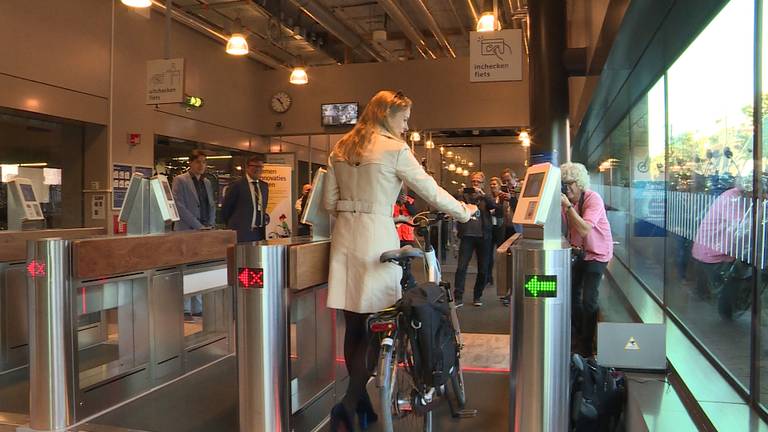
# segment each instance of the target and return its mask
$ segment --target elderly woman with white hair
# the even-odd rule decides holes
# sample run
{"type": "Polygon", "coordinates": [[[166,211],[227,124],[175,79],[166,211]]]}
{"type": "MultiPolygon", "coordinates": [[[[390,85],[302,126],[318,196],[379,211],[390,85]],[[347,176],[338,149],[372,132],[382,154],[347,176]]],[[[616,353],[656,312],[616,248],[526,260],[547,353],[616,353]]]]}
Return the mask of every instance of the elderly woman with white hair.
{"type": "Polygon", "coordinates": [[[561,203],[565,220],[567,224],[567,237],[573,249],[572,274],[572,322],[574,331],[575,351],[590,358],[594,352],[594,343],[598,314],[598,290],[603,273],[613,254],[613,240],[603,200],[598,193],[589,190],[590,179],[587,169],[581,163],[565,163],[560,166],[563,189],[561,203]]]}

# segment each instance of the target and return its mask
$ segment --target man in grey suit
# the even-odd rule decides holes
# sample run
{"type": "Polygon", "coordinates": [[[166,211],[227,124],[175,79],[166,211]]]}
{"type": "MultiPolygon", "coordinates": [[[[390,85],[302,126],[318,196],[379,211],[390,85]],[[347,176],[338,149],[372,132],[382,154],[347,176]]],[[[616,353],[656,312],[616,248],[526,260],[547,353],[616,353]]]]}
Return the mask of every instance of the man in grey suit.
{"type": "Polygon", "coordinates": [[[262,173],[264,163],[260,154],[248,158],[246,168],[246,175],[228,186],[222,206],[222,216],[228,228],[237,231],[238,242],[245,242],[265,240],[265,227],[269,222],[269,217],[267,213],[268,193],[268,187],[267,183],[259,179],[262,173]]]}
{"type": "Polygon", "coordinates": [[[206,169],[206,154],[200,150],[193,150],[189,157],[189,170],[184,174],[173,178],[172,186],[174,198],[179,211],[180,221],[175,224],[175,231],[209,229],[215,225],[215,205],[211,183],[207,178],[203,177],[206,169]]]}
{"type": "MultiPolygon", "coordinates": [[[[206,154],[200,150],[193,150],[189,157],[189,168],[187,172],[174,178],[172,182],[172,188],[175,202],[179,212],[180,219],[175,225],[175,231],[210,229],[215,225],[215,203],[211,184],[209,180],[203,176],[206,169],[206,154]]],[[[202,299],[200,295],[196,295],[184,300],[185,320],[193,321],[193,316],[202,316],[202,299]]]]}

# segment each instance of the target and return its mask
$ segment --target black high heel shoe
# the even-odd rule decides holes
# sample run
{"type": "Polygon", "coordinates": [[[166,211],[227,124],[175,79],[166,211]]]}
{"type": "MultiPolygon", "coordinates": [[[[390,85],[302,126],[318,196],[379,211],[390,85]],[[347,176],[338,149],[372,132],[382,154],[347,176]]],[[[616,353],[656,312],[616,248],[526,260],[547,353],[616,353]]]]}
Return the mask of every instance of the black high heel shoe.
{"type": "Polygon", "coordinates": [[[360,427],[361,430],[366,430],[370,424],[375,422],[379,419],[373,408],[369,395],[365,392],[361,397],[358,402],[356,409],[357,414],[360,427]]]}
{"type": "Polygon", "coordinates": [[[330,428],[331,432],[354,432],[353,420],[342,403],[338,403],[331,409],[330,428]]]}

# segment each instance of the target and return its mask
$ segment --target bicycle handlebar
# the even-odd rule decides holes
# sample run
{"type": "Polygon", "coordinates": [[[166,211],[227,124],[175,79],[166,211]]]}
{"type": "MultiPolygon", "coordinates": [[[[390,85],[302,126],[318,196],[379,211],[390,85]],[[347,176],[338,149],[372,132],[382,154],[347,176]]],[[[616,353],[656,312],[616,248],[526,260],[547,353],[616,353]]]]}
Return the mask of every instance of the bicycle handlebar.
{"type": "Polygon", "coordinates": [[[412,217],[404,216],[397,216],[393,217],[395,224],[403,224],[415,228],[424,227],[434,225],[442,221],[451,218],[442,212],[435,212],[427,211],[416,214],[412,217]],[[418,220],[419,221],[425,221],[422,223],[413,223],[418,220]]]}

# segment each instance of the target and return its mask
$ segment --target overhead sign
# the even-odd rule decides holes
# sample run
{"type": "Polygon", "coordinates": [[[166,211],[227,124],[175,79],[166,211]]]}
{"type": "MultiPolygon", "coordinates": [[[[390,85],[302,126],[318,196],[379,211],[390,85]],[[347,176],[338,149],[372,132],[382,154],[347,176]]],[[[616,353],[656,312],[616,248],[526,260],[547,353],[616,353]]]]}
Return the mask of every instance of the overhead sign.
{"type": "Polygon", "coordinates": [[[557,275],[527,275],[525,279],[524,290],[524,297],[540,298],[543,297],[557,297],[557,275]]]}
{"type": "Polygon", "coordinates": [[[470,82],[522,81],[522,30],[518,29],[505,30],[489,32],[470,32],[470,82]]]}
{"type": "Polygon", "coordinates": [[[147,92],[146,103],[151,105],[155,104],[180,103],[184,102],[184,58],[171,59],[153,60],[147,61],[147,92]]]}

